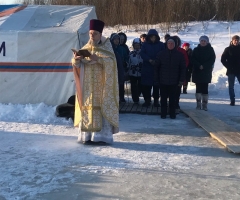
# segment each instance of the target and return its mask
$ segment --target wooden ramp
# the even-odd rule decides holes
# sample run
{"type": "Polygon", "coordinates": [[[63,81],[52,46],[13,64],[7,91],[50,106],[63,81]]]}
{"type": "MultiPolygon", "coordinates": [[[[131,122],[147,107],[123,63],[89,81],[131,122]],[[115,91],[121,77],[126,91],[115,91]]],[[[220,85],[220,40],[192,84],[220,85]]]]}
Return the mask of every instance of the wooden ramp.
{"type": "Polygon", "coordinates": [[[231,152],[236,153],[240,153],[240,132],[237,130],[226,124],[222,121],[214,117],[207,112],[207,111],[191,109],[182,109],[182,111],[192,119],[200,126],[210,134],[213,138],[217,140],[223,145],[231,152]]]}

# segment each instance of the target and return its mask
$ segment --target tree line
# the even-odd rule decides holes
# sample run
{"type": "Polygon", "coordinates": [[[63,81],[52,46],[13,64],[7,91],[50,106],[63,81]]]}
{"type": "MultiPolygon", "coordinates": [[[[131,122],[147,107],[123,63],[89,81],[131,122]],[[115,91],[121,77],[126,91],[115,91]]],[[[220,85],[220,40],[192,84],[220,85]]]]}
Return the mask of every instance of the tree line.
{"type": "Polygon", "coordinates": [[[98,19],[103,20],[106,24],[110,26],[114,26],[119,24],[123,25],[142,24],[153,24],[164,23],[169,26],[173,23],[182,25],[192,21],[204,21],[212,19],[222,21],[236,21],[240,20],[240,0],[24,0],[24,4],[53,5],[91,5],[95,6],[98,19]]]}

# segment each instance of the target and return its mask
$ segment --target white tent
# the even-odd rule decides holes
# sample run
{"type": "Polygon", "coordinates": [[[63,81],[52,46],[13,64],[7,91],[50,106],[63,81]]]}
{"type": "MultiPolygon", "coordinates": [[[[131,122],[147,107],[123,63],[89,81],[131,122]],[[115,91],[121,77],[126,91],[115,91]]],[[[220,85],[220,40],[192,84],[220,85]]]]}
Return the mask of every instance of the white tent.
{"type": "Polygon", "coordinates": [[[26,104],[29,103],[33,104],[43,102],[49,105],[55,105],[65,103],[69,97],[75,93],[74,81],[71,63],[70,63],[72,55],[71,48],[81,48],[88,40],[89,21],[96,18],[95,7],[85,6],[35,6],[13,5],[11,6],[0,6],[0,103],[26,104]]]}

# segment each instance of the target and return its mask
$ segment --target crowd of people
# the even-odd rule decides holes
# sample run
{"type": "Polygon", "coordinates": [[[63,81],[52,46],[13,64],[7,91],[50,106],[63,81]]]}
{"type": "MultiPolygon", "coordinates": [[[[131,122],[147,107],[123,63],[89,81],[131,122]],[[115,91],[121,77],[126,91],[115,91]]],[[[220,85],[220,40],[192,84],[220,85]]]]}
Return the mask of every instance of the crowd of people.
{"type": "MultiPolygon", "coordinates": [[[[175,118],[174,111],[175,109],[175,114],[178,114],[180,109],[179,102],[181,93],[183,94],[187,94],[188,83],[191,81],[196,84],[196,91],[195,95],[197,104],[196,109],[207,111],[208,97],[208,86],[211,82],[213,69],[216,56],[214,50],[209,41],[209,39],[206,35],[200,36],[198,46],[192,50],[189,43],[186,42],[182,44],[181,39],[177,36],[171,36],[169,33],[164,36],[165,43],[161,42],[158,32],[154,29],[150,29],[147,34],[143,34],[133,40],[132,45],[133,50],[128,54],[128,59],[124,59],[125,64],[124,73],[122,76],[128,75],[130,80],[132,99],[134,103],[139,104],[139,97],[142,93],[144,100],[143,107],[147,107],[151,105],[151,100],[153,97],[153,104],[155,107],[159,107],[159,97],[161,100],[161,108],[162,118],[165,118],[166,106],[167,99],[169,99],[170,118],[175,118]],[[176,51],[181,52],[182,62],[178,61],[176,51]]],[[[234,35],[230,44],[224,51],[221,58],[221,62],[227,69],[228,83],[229,87],[230,105],[234,107],[235,103],[234,85],[236,77],[240,83],[240,52],[239,37],[238,35],[234,35]]],[[[124,43],[119,45],[126,45],[127,36],[123,33],[119,33],[119,35],[124,35],[124,43]]],[[[126,102],[123,94],[120,98],[120,102],[126,102]]],[[[118,65],[119,73],[121,73],[120,67],[118,65]]]]}
{"type": "MultiPolygon", "coordinates": [[[[139,98],[142,93],[144,101],[142,105],[144,107],[151,106],[153,97],[153,106],[160,107],[161,103],[161,118],[166,119],[169,110],[170,119],[175,119],[180,108],[179,103],[181,93],[186,94],[189,80],[191,79],[196,85],[196,109],[208,111],[208,87],[211,82],[213,69],[216,56],[214,50],[209,41],[209,39],[206,35],[200,36],[198,46],[192,50],[189,43],[182,43],[178,36],[166,34],[164,43],[160,41],[159,33],[154,29],[150,29],[147,34],[143,34],[133,40],[131,52],[126,44],[127,38],[126,34],[122,33],[113,33],[108,39],[102,36],[104,22],[97,20],[90,20],[89,41],[83,48],[87,50],[92,54],[88,57],[84,57],[75,53],[73,57],[72,62],[76,86],[76,95],[74,125],[79,127],[79,134],[78,141],[83,143],[92,142],[102,142],[111,143],[113,140],[112,134],[118,132],[119,103],[126,102],[124,95],[124,83],[127,79],[131,84],[131,89],[132,101],[136,104],[140,103],[139,98]]],[[[231,106],[235,105],[234,83],[236,76],[240,82],[240,54],[239,36],[234,36],[229,46],[224,50],[221,61],[227,69],[231,106]]]]}
{"type": "Polygon", "coordinates": [[[190,47],[189,43],[182,43],[180,37],[167,34],[164,36],[165,42],[161,42],[158,32],[154,29],[150,29],[147,34],[143,34],[133,40],[132,45],[133,50],[130,53],[126,45],[127,38],[124,33],[113,33],[110,38],[117,60],[118,66],[119,88],[120,102],[127,102],[124,98],[124,82],[128,76],[131,86],[132,101],[137,105],[139,102],[139,95],[143,95],[144,102],[141,106],[146,107],[150,106],[153,98],[153,106],[160,107],[159,100],[160,98],[161,108],[161,118],[166,118],[167,112],[167,107],[169,107],[169,112],[170,118],[175,119],[180,109],[179,102],[181,93],[187,94],[188,83],[192,76],[192,81],[196,83],[196,94],[197,109],[202,109],[207,111],[208,97],[208,85],[211,81],[213,68],[216,56],[214,50],[209,42],[209,38],[204,35],[199,38],[199,44],[193,51],[190,47]],[[122,43],[120,37],[122,37],[122,43]]]}

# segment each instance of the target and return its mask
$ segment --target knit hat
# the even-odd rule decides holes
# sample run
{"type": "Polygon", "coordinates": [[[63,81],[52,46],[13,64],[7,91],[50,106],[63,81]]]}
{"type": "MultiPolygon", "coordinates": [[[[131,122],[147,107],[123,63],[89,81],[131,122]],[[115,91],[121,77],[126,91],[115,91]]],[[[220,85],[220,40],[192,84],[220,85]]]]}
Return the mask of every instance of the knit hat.
{"type": "Polygon", "coordinates": [[[174,38],[172,37],[170,37],[167,41],[166,43],[171,42],[175,43],[174,44],[174,48],[176,46],[176,42],[174,38]]]}
{"type": "Polygon", "coordinates": [[[135,43],[141,44],[141,42],[140,38],[135,38],[132,43],[133,46],[135,43]]]}
{"type": "Polygon", "coordinates": [[[203,40],[207,42],[208,43],[209,43],[209,39],[208,36],[204,35],[199,38],[199,42],[201,42],[203,40]]]}
{"type": "Polygon", "coordinates": [[[237,35],[235,35],[232,37],[232,41],[235,40],[239,40],[239,36],[237,35]]]}
{"type": "Polygon", "coordinates": [[[93,20],[90,20],[90,23],[89,30],[94,30],[99,32],[102,33],[104,26],[104,22],[100,20],[95,19],[91,19],[93,20]]]}
{"type": "Polygon", "coordinates": [[[185,42],[185,43],[182,44],[182,48],[186,46],[188,46],[189,48],[190,44],[185,42]]]}

